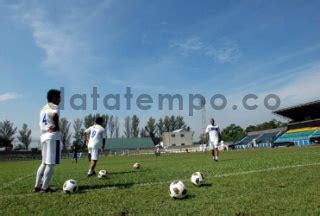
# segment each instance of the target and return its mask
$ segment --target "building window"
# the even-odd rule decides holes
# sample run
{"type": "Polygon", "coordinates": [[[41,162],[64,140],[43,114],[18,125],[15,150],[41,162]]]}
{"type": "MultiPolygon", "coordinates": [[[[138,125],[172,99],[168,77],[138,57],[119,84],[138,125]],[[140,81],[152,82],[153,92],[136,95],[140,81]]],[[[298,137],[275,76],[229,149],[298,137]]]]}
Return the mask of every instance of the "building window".
{"type": "Polygon", "coordinates": [[[172,144],[172,146],[176,146],[176,144],[172,144]]]}
{"type": "Polygon", "coordinates": [[[185,146],[185,143],[181,143],[181,146],[185,146]]]}
{"type": "Polygon", "coordinates": [[[175,134],[171,134],[171,137],[175,137],[175,134]]]}
{"type": "Polygon", "coordinates": [[[180,137],[184,137],[185,135],[184,134],[180,134],[180,137]]]}

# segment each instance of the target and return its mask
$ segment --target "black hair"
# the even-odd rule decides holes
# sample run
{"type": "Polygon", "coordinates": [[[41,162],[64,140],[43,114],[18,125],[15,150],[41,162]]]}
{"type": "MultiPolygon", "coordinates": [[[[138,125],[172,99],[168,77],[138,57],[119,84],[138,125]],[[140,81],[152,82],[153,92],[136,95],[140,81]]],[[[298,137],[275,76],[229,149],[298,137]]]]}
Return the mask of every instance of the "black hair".
{"type": "Polygon", "coordinates": [[[103,124],[104,120],[102,117],[98,116],[97,116],[95,120],[95,123],[101,125],[103,124]]]}
{"type": "Polygon", "coordinates": [[[53,98],[58,97],[60,97],[61,92],[58,90],[54,89],[50,89],[47,94],[47,98],[48,102],[53,102],[53,98]]]}

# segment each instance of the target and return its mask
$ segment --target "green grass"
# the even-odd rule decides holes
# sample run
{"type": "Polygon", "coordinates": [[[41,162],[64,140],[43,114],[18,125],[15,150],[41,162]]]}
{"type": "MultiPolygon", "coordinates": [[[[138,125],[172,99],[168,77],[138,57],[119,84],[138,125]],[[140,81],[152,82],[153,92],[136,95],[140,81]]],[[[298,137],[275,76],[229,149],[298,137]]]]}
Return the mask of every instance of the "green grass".
{"type": "Polygon", "coordinates": [[[97,169],[108,169],[111,178],[101,180],[95,177],[90,178],[86,177],[88,166],[87,160],[83,159],[77,164],[72,164],[70,160],[63,160],[61,164],[55,167],[55,173],[51,186],[60,190],[51,194],[37,194],[31,193],[34,183],[36,170],[41,161],[24,161],[0,162],[0,215],[16,215],[37,214],[48,215],[93,214],[116,215],[126,214],[131,215],[320,215],[320,147],[306,147],[302,148],[290,147],[292,148],[268,149],[261,149],[253,151],[244,151],[222,152],[218,163],[212,161],[209,153],[190,153],[162,155],[157,159],[152,155],[104,157],[99,161],[97,169]],[[168,194],[168,187],[170,182],[177,179],[183,180],[188,188],[188,198],[181,200],[173,200],[168,194]],[[65,195],[60,189],[66,179],[76,179],[80,186],[80,192],[72,195],[65,195]],[[192,185],[190,181],[191,174],[196,171],[200,171],[206,176],[206,185],[198,188],[192,185]],[[138,160],[143,167],[139,170],[134,170],[131,165],[138,160]]]}

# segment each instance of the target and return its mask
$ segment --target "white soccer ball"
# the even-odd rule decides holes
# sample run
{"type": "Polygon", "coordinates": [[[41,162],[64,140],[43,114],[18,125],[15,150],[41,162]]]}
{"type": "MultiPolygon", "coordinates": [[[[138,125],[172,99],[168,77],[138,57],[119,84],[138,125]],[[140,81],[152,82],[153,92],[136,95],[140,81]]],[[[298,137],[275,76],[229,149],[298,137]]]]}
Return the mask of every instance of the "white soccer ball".
{"type": "Polygon", "coordinates": [[[133,164],[133,168],[138,169],[139,169],[141,165],[137,162],[133,164]]]}
{"type": "Polygon", "coordinates": [[[193,173],[191,177],[191,181],[194,185],[198,186],[202,186],[200,185],[204,184],[205,179],[202,173],[200,172],[197,172],[193,173]]]}
{"type": "Polygon", "coordinates": [[[106,178],[108,176],[108,172],[105,170],[100,170],[98,173],[98,178],[106,178]]]}
{"type": "Polygon", "coordinates": [[[177,199],[181,199],[185,197],[186,197],[187,193],[187,189],[183,182],[179,180],[175,180],[177,181],[173,181],[170,185],[169,190],[169,195],[173,198],[177,199]]]}
{"type": "Polygon", "coordinates": [[[78,191],[78,186],[77,181],[76,181],[72,179],[65,181],[64,186],[63,184],[63,189],[64,193],[68,194],[75,193],[78,191]]]}

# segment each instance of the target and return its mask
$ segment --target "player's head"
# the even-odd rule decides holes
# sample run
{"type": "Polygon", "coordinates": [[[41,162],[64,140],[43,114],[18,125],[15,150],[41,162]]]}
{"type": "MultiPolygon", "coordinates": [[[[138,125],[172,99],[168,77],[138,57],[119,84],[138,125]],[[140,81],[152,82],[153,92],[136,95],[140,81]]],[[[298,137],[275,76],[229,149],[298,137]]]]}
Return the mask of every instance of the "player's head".
{"type": "Polygon", "coordinates": [[[215,123],[215,122],[214,118],[212,118],[211,117],[210,122],[213,126],[215,123]]]}
{"type": "Polygon", "coordinates": [[[52,103],[56,105],[59,105],[61,100],[61,92],[58,90],[54,89],[50,89],[47,94],[47,99],[49,103],[52,103]]]}
{"type": "Polygon", "coordinates": [[[95,123],[99,125],[102,125],[104,123],[104,119],[102,117],[98,116],[97,116],[95,120],[95,123]]]}

